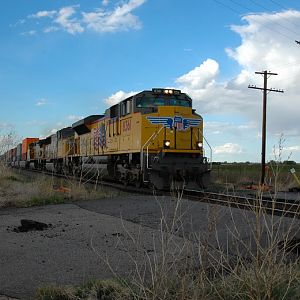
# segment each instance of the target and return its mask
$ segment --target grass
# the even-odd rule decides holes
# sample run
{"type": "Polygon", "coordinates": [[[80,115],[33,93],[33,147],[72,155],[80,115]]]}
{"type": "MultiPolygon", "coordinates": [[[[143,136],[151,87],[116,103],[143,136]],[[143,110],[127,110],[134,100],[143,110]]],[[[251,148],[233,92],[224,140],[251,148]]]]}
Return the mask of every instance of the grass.
{"type": "Polygon", "coordinates": [[[29,176],[24,175],[19,170],[0,165],[0,207],[24,207],[37,206],[51,204],[58,204],[72,201],[91,200],[116,196],[120,194],[120,192],[107,189],[102,186],[96,186],[80,184],[76,181],[67,178],[59,179],[41,174],[29,176]]]}
{"type": "Polygon", "coordinates": [[[92,280],[78,287],[72,287],[68,286],[64,287],[44,287],[37,290],[35,299],[38,300],[78,300],[82,299],[89,300],[95,299],[108,300],[128,300],[133,299],[133,296],[128,288],[120,283],[116,281],[112,280],[92,280]]]}
{"type": "MultiPolygon", "coordinates": [[[[261,166],[259,163],[215,163],[213,166],[211,176],[212,174],[212,181],[213,183],[230,185],[234,187],[241,187],[252,184],[256,185],[260,182],[261,166]]],[[[290,168],[295,168],[297,174],[300,178],[300,164],[296,164],[280,163],[273,161],[267,164],[268,168],[266,172],[266,183],[272,186],[277,185],[277,188],[281,190],[286,190],[291,187],[296,186],[296,182],[290,172],[290,168]]]]}
{"type": "MultiPolygon", "coordinates": [[[[185,230],[186,220],[182,217],[187,213],[182,205],[183,201],[179,192],[174,199],[174,206],[170,217],[162,213],[160,226],[155,239],[153,235],[153,252],[149,252],[144,249],[143,243],[125,228],[126,234],[123,241],[130,239],[136,250],[130,251],[127,247],[128,257],[135,267],[130,278],[128,285],[135,299],[155,300],[160,299],[166,300],[227,299],[259,300],[300,299],[300,271],[299,256],[293,253],[293,249],[300,246],[300,241],[294,238],[299,231],[299,223],[297,219],[287,219],[273,215],[268,215],[260,205],[262,192],[257,195],[258,205],[245,212],[228,207],[227,212],[231,217],[231,222],[220,226],[226,227],[227,241],[219,242],[220,214],[217,206],[211,206],[211,210],[208,214],[207,229],[189,234],[185,230]],[[247,236],[240,227],[241,222],[247,225],[247,236]],[[135,256],[134,252],[142,255],[139,259],[135,256]],[[291,240],[296,240],[295,244],[291,247],[291,240]],[[179,241],[177,235],[182,236],[179,241]]],[[[93,249],[105,261],[117,278],[121,280],[105,256],[93,249]]],[[[124,242],[124,248],[129,245],[124,242]]],[[[121,238],[119,244],[123,244],[121,238]]]]}

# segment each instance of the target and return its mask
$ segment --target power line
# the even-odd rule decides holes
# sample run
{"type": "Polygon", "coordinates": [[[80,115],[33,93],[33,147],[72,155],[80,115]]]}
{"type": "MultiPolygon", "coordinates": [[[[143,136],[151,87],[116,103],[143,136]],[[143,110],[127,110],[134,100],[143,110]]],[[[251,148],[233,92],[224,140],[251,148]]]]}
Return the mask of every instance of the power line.
{"type": "MultiPolygon", "coordinates": [[[[277,33],[285,37],[290,40],[293,40],[294,38],[284,33],[274,29],[274,28],[271,27],[263,23],[258,21],[257,19],[256,21],[258,24],[259,22],[261,26],[268,28],[268,29],[277,33]]],[[[244,5],[233,0],[230,0],[230,1],[238,6],[239,6],[247,10],[247,11],[251,11],[252,10],[248,7],[244,5]]],[[[281,26],[278,22],[277,24],[282,27],[284,26],[281,26]]],[[[277,23],[273,21],[272,21],[270,22],[277,23]]],[[[297,33],[296,33],[297,35],[299,34],[297,33]]]]}
{"type": "Polygon", "coordinates": [[[288,8],[273,0],[268,0],[270,1],[276,5],[286,10],[288,10],[288,8]]]}
{"type": "Polygon", "coordinates": [[[238,11],[229,6],[224,3],[217,0],[212,0],[215,2],[223,6],[228,9],[229,9],[234,12],[238,14],[242,13],[238,11]]]}
{"type": "MultiPolygon", "coordinates": [[[[253,0],[249,0],[253,3],[259,7],[260,7],[272,13],[274,13],[274,12],[265,6],[253,0]]],[[[297,35],[299,34],[299,33],[277,22],[273,21],[272,22],[277,24],[281,27],[297,35]]],[[[289,20],[285,19],[283,20],[291,24],[292,25],[297,27],[298,25],[295,24],[289,20]]]]}
{"type": "Polygon", "coordinates": [[[274,73],[266,71],[261,71],[263,72],[255,72],[255,74],[258,74],[263,75],[264,79],[264,86],[262,87],[258,87],[254,85],[248,85],[248,88],[256,89],[264,91],[263,92],[263,109],[262,130],[262,142],[261,163],[261,177],[260,182],[261,186],[263,186],[265,181],[265,163],[266,143],[266,116],[267,96],[267,92],[278,92],[283,93],[283,90],[275,89],[271,88],[270,90],[267,86],[267,82],[269,77],[273,75],[279,75],[276,73],[274,73]]]}

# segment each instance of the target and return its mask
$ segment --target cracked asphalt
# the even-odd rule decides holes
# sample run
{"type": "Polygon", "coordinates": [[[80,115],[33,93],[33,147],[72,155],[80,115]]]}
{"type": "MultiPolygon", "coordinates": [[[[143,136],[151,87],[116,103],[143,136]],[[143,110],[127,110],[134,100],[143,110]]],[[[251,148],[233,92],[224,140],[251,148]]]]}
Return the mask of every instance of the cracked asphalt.
{"type": "MultiPolygon", "coordinates": [[[[217,229],[217,234],[210,237],[212,245],[220,244],[228,248],[228,233],[231,226],[238,227],[244,240],[251,239],[250,224],[256,219],[251,212],[204,203],[194,202],[184,200],[179,204],[170,197],[164,197],[127,195],[121,197],[101,199],[94,201],[84,201],[65,204],[26,208],[0,209],[0,299],[7,299],[3,295],[19,299],[31,299],[38,287],[53,285],[79,285],[90,279],[108,279],[114,276],[114,272],[120,276],[129,277],[134,270],[134,265],[128,254],[138,253],[132,239],[139,240],[140,246],[145,250],[151,252],[154,247],[153,243],[159,241],[161,224],[171,224],[176,210],[176,216],[180,216],[181,225],[175,238],[177,243],[183,242],[183,236],[192,241],[196,234],[206,234],[212,219],[217,229]],[[43,231],[16,232],[13,229],[20,225],[20,219],[30,219],[52,225],[43,231]]],[[[291,221],[287,219],[280,223],[282,233],[290,226],[291,221]]],[[[136,261],[142,261],[143,257],[137,254],[136,261]]],[[[300,228],[297,220],[294,228],[300,228]]]]}

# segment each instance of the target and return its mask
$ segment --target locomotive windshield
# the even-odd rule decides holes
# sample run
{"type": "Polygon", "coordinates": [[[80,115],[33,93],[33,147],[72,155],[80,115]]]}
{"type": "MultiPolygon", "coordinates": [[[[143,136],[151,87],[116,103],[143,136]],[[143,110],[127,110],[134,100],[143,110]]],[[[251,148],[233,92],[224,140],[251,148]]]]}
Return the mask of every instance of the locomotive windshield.
{"type": "Polygon", "coordinates": [[[161,106],[178,106],[191,107],[191,101],[186,99],[182,99],[159,96],[159,97],[149,97],[143,96],[145,97],[141,97],[137,98],[136,103],[136,107],[139,108],[145,108],[161,106]]]}

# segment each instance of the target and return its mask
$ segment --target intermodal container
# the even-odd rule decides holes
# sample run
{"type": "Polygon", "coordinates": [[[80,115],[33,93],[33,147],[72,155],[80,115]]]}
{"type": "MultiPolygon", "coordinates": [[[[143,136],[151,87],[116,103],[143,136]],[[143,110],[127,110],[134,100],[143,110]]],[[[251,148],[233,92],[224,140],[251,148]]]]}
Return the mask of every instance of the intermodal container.
{"type": "Polygon", "coordinates": [[[26,160],[27,158],[27,154],[29,145],[34,142],[36,142],[40,139],[36,138],[25,138],[22,142],[22,160],[26,160]]]}

